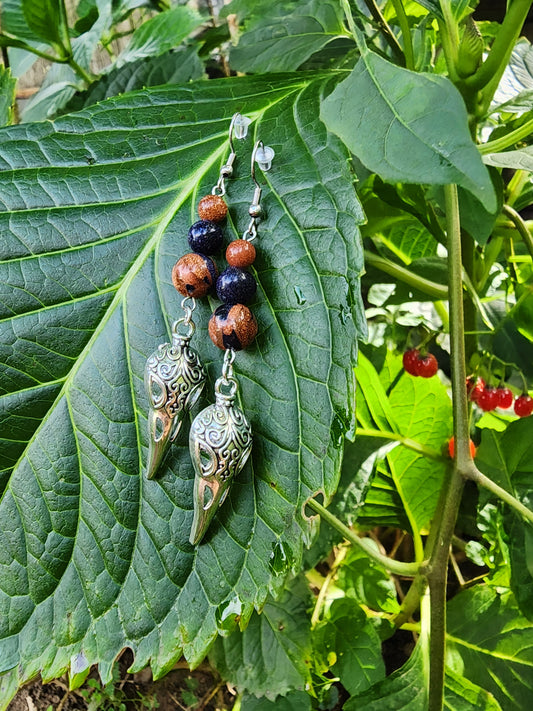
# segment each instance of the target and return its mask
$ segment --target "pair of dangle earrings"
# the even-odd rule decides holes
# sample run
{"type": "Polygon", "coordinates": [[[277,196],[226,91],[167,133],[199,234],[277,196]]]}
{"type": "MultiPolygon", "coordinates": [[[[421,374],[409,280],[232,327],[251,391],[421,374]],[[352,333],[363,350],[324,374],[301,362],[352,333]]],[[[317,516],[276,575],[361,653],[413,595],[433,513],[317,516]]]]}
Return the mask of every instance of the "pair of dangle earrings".
{"type": "Polygon", "coordinates": [[[255,248],[252,242],[257,237],[257,222],[261,215],[261,188],[255,177],[255,162],[264,170],[270,169],[274,151],[260,141],[255,144],[251,161],[251,174],[255,187],[253,199],[249,208],[250,222],[242,238],[229,243],[226,252],[227,268],[219,275],[211,256],[221,249],[223,238],[221,224],[226,217],[228,209],[223,197],[226,193],[225,181],[232,175],[236,155],[232,138],[245,139],[250,119],[235,113],[229,128],[230,153],[210,194],[201,199],[198,206],[199,220],[189,228],[188,239],[192,252],[183,256],[175,265],[172,272],[172,282],[183,298],[181,305],[185,315],[172,324],[172,342],[163,344],[148,358],[145,369],[145,383],[150,402],[149,423],[149,450],[146,471],[149,479],[155,476],[171,444],[177,437],[187,414],[199,398],[208,376],[197,352],[189,344],[196,328],[192,318],[197,298],[203,297],[215,288],[222,305],[217,308],[209,321],[208,332],[215,345],[225,351],[221,375],[215,382],[215,403],[202,410],[192,422],[189,437],[189,448],[195,474],[193,499],[194,512],[190,541],[193,545],[200,543],[217,509],[226,498],[232,479],[241,471],[252,450],[252,430],[246,416],[235,403],[238,393],[238,385],[233,369],[236,352],[250,345],[257,333],[257,321],[246,304],[255,297],[256,285],[254,277],[245,269],[255,261],[255,248]]]}

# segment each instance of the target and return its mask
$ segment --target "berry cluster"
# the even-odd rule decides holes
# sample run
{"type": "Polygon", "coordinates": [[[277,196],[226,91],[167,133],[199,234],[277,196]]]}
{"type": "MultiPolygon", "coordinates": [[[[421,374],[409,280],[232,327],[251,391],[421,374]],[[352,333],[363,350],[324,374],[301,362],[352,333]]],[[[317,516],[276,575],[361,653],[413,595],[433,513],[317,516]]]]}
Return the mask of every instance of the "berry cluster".
{"type": "Polygon", "coordinates": [[[527,417],[533,413],[533,398],[524,393],[515,399],[512,392],[509,388],[500,386],[496,388],[486,384],[482,377],[469,376],[466,381],[468,398],[472,401],[476,403],[482,410],[488,412],[498,408],[506,409],[510,408],[514,400],[514,411],[517,416],[522,417],[527,417]]]}
{"type": "Polygon", "coordinates": [[[438,362],[436,358],[433,354],[429,353],[425,355],[421,354],[419,350],[415,348],[408,350],[403,354],[403,367],[406,372],[414,376],[419,376],[425,378],[433,377],[437,373],[438,367],[438,362]]]}
{"type": "Polygon", "coordinates": [[[240,239],[231,242],[226,251],[226,259],[229,266],[219,275],[216,265],[211,256],[221,249],[223,241],[223,234],[219,223],[223,221],[227,214],[227,206],[222,197],[215,195],[207,195],[199,201],[198,212],[200,219],[191,226],[188,232],[188,241],[193,252],[185,255],[175,264],[172,274],[173,284],[180,294],[194,298],[204,296],[215,287],[218,298],[224,303],[215,310],[207,327],[213,343],[223,350],[229,349],[240,350],[251,344],[257,333],[257,321],[246,304],[255,296],[257,286],[254,277],[244,269],[254,262],[256,254],[254,246],[246,240],[240,239]]]}

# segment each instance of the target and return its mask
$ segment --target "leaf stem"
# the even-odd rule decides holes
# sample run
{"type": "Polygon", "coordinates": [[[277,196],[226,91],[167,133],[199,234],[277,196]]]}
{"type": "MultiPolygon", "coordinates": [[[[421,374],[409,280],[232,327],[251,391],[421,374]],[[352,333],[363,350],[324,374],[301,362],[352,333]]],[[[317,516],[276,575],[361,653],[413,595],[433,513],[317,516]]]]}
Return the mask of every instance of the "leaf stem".
{"type": "Polygon", "coordinates": [[[334,561],[320,588],[311,618],[311,629],[314,629],[319,622],[322,610],[327,594],[329,586],[339,567],[346,556],[348,548],[344,545],[340,546],[334,561]]]}
{"type": "Polygon", "coordinates": [[[420,568],[419,563],[410,563],[393,560],[380,553],[374,547],[367,539],[361,538],[357,535],[333,514],[330,512],[315,499],[311,498],[307,500],[306,505],[317,513],[334,528],[338,531],[351,543],[361,549],[371,558],[382,565],[385,569],[394,574],[406,577],[415,577],[420,568]]]}
{"type": "Polygon", "coordinates": [[[424,445],[417,441],[397,433],[386,431],[361,428],[356,428],[356,436],[363,436],[381,438],[397,441],[407,448],[436,461],[442,461],[443,457],[441,453],[426,447],[424,445]]]}
{"type": "Polygon", "coordinates": [[[508,4],[508,9],[487,58],[473,75],[464,80],[465,85],[471,90],[478,91],[486,87],[491,88],[486,93],[483,104],[488,107],[508,61],[531,5],[531,0],[516,0],[508,4]]]}
{"type": "Polygon", "coordinates": [[[478,149],[482,155],[499,152],[501,152],[514,145],[520,141],[530,136],[533,132],[533,119],[530,119],[521,126],[507,134],[497,139],[478,145],[478,149]]]}
{"type": "Polygon", "coordinates": [[[485,475],[472,463],[463,473],[465,477],[473,481],[480,486],[488,490],[511,507],[528,521],[533,524],[533,512],[516,498],[485,475]]]}
{"type": "Polygon", "coordinates": [[[80,65],[76,62],[72,56],[68,60],[68,64],[74,71],[79,76],[83,79],[88,86],[95,80],[95,76],[89,73],[80,65]]]}
{"type": "Polygon", "coordinates": [[[430,296],[439,300],[447,300],[448,296],[448,289],[444,286],[419,276],[405,268],[385,258],[365,250],[364,254],[366,263],[415,288],[430,296]]]}
{"type": "Polygon", "coordinates": [[[459,76],[457,72],[458,48],[459,42],[457,24],[453,16],[449,3],[445,0],[441,0],[440,5],[444,20],[438,19],[438,23],[442,46],[450,79],[455,83],[459,81],[459,76]]]}
{"type": "Polygon", "coordinates": [[[414,70],[415,66],[414,54],[410,29],[408,19],[403,4],[402,0],[392,0],[392,4],[396,13],[397,18],[401,29],[404,47],[403,49],[405,57],[405,65],[407,69],[414,70]]]}
{"type": "Polygon", "coordinates": [[[446,618],[446,593],[447,573],[450,545],[461,499],[464,482],[461,472],[466,471],[472,463],[469,447],[469,423],[466,386],[463,301],[461,247],[461,236],[457,187],[453,185],[444,186],[448,246],[449,297],[450,305],[451,374],[453,398],[452,403],[456,457],[449,479],[445,483],[446,489],[440,519],[428,566],[428,579],[430,594],[430,671],[428,711],[442,711],[443,705],[446,618]]]}
{"type": "Polygon", "coordinates": [[[502,212],[509,217],[514,224],[518,232],[522,238],[531,257],[533,260],[533,238],[527,225],[518,212],[508,205],[503,205],[502,212]]]}

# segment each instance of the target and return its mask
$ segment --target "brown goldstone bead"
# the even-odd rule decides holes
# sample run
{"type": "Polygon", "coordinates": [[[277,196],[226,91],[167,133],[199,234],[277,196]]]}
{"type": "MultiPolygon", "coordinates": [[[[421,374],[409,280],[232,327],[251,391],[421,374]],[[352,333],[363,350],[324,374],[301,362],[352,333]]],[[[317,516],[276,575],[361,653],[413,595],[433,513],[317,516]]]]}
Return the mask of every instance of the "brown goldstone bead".
{"type": "Polygon", "coordinates": [[[243,269],[251,265],[254,261],[256,257],[256,251],[254,245],[246,239],[239,239],[231,242],[228,246],[226,252],[226,259],[229,265],[232,266],[243,269]]]}
{"type": "Polygon", "coordinates": [[[189,253],[180,258],[173,268],[172,273],[172,280],[175,287],[180,294],[196,298],[204,296],[211,290],[216,280],[218,274],[216,266],[212,259],[204,255],[196,253],[189,253]]]}
{"type": "Polygon", "coordinates": [[[215,310],[208,324],[208,331],[212,341],[219,348],[223,350],[230,349],[237,350],[241,350],[249,346],[253,341],[257,333],[258,328],[256,319],[248,307],[242,304],[223,304],[215,310]]]}
{"type": "Polygon", "coordinates": [[[221,196],[209,194],[201,199],[198,205],[198,214],[202,220],[207,220],[216,222],[220,222],[225,219],[228,209],[226,204],[221,196]]]}

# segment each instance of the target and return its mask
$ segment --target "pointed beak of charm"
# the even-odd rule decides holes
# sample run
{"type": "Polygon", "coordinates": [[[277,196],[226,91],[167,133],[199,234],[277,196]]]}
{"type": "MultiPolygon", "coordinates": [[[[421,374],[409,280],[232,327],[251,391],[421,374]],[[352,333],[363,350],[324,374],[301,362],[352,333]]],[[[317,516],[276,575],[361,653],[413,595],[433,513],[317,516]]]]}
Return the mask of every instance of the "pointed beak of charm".
{"type": "Polygon", "coordinates": [[[250,425],[242,411],[233,404],[235,390],[228,395],[217,392],[215,404],[204,409],[194,420],[191,427],[189,441],[190,452],[195,472],[194,493],[194,515],[190,537],[190,541],[194,546],[201,542],[218,508],[226,498],[233,478],[240,472],[249,457],[252,446],[252,433],[250,425]]]}

